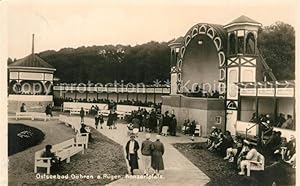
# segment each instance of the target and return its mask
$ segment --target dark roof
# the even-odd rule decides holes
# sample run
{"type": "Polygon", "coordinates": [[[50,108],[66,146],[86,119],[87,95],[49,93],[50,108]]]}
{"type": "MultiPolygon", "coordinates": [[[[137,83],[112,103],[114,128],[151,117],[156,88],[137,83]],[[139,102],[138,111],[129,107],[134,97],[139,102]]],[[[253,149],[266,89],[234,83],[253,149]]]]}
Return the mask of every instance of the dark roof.
{"type": "Polygon", "coordinates": [[[179,37],[172,42],[173,43],[179,43],[183,42],[184,38],[181,36],[179,37]]]}
{"type": "Polygon", "coordinates": [[[249,23],[260,24],[260,23],[244,15],[241,16],[235,19],[231,22],[228,24],[227,25],[238,23],[249,23]]]}
{"type": "Polygon", "coordinates": [[[23,58],[19,59],[8,66],[12,66],[29,67],[44,68],[48,68],[55,69],[52,65],[48,64],[48,63],[38,56],[34,54],[31,54],[23,58]]]}
{"type": "Polygon", "coordinates": [[[179,37],[170,41],[169,44],[169,45],[178,44],[179,42],[179,44],[183,43],[184,39],[182,36],[179,37]]]}

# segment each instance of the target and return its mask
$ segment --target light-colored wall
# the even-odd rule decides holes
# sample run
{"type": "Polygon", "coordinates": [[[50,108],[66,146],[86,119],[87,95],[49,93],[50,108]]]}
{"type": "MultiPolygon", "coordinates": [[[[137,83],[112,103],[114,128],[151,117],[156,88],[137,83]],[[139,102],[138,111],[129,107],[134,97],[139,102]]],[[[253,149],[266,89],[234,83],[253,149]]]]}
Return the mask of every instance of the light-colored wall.
{"type": "Polygon", "coordinates": [[[178,129],[180,129],[185,119],[189,119],[190,121],[194,120],[201,125],[202,131],[202,136],[207,136],[210,132],[212,126],[216,126],[224,131],[225,125],[225,113],[224,108],[221,108],[220,105],[224,105],[222,100],[211,99],[207,99],[203,98],[202,99],[196,98],[184,97],[179,95],[177,96],[164,96],[163,98],[162,113],[168,111],[175,114],[178,124],[178,129]],[[216,125],[216,116],[221,116],[221,124],[216,125]],[[193,101],[193,105],[189,104],[193,101]]]}
{"type": "Polygon", "coordinates": [[[242,97],[241,100],[241,121],[243,121],[247,122],[252,118],[252,114],[256,112],[256,109],[255,98],[247,97],[242,97]]]}

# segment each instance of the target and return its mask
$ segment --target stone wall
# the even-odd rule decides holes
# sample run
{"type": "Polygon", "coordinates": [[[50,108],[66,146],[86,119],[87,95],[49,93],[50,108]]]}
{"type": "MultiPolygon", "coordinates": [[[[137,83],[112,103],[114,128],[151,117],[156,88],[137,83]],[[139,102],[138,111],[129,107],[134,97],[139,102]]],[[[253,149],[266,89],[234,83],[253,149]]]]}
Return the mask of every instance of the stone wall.
{"type": "Polygon", "coordinates": [[[163,96],[162,98],[163,102],[162,107],[162,112],[168,111],[175,114],[177,121],[177,126],[178,130],[180,130],[185,119],[189,119],[190,121],[194,120],[201,125],[202,131],[202,136],[207,136],[210,132],[212,126],[217,126],[218,128],[225,129],[225,109],[224,100],[213,98],[201,98],[187,97],[180,95],[174,95],[170,96],[163,96]],[[221,123],[216,125],[216,119],[217,115],[221,117],[221,123]]]}

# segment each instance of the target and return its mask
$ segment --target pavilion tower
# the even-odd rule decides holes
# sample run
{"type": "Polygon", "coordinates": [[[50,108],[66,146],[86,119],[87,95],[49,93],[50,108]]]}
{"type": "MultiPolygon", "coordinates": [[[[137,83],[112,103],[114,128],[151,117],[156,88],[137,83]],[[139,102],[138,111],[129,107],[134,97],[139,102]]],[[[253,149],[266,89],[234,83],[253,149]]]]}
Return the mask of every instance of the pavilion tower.
{"type": "Polygon", "coordinates": [[[242,82],[256,82],[257,78],[256,74],[258,62],[259,52],[257,48],[257,42],[258,30],[261,26],[260,23],[245,16],[241,16],[228,24],[223,27],[227,32],[228,39],[227,44],[227,83],[226,106],[226,129],[235,134],[235,127],[236,121],[240,119],[239,113],[240,109],[240,93],[238,88],[237,83],[242,82]]]}
{"type": "Polygon", "coordinates": [[[53,66],[49,64],[37,55],[35,54],[34,49],[34,33],[32,36],[32,47],[31,54],[12,63],[8,67],[9,80],[8,85],[8,112],[18,112],[21,105],[24,102],[27,106],[27,111],[33,111],[44,112],[45,108],[47,104],[52,104],[53,100],[52,90],[53,82],[53,75],[56,70],[53,66]]]}
{"type": "Polygon", "coordinates": [[[171,47],[170,66],[170,76],[171,78],[170,83],[171,81],[170,90],[170,94],[173,95],[177,94],[178,90],[177,79],[178,71],[177,64],[178,56],[180,49],[181,46],[183,41],[183,37],[179,37],[179,38],[173,40],[169,45],[170,49],[171,47]]]}

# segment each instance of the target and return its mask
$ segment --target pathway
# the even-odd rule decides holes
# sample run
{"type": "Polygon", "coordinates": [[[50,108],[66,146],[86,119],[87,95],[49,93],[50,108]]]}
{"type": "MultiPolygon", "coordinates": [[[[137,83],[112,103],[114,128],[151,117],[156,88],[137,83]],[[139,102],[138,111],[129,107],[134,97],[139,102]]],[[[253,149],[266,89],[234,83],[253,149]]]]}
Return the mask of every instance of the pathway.
{"type": "MultiPolygon", "coordinates": [[[[170,185],[174,186],[178,185],[183,185],[187,186],[192,185],[203,185],[207,184],[210,180],[208,176],[207,176],[192,163],[175,148],[173,147],[172,143],[186,143],[191,142],[190,137],[186,136],[175,137],[169,136],[167,137],[161,136],[161,141],[165,147],[165,153],[163,157],[164,161],[165,171],[160,172],[164,178],[158,179],[151,178],[153,179],[146,178],[142,179],[124,178],[118,180],[109,184],[112,186],[126,185],[131,186],[136,186],[140,185],[144,186],[149,185],[170,185]]],[[[105,125],[104,129],[98,129],[98,131],[121,145],[125,146],[130,137],[127,134],[127,126],[124,124],[119,124],[115,130],[109,130],[105,125]]],[[[139,149],[139,158],[140,156],[139,165],[140,170],[135,170],[134,173],[136,175],[143,175],[143,162],[141,161],[142,157],[139,149]]],[[[141,146],[142,141],[145,139],[145,132],[140,132],[137,140],[141,146]]],[[[85,124],[94,127],[94,120],[90,118],[85,118],[85,124]]],[[[155,140],[156,133],[151,133],[151,140],[155,140]]],[[[203,138],[196,137],[195,140],[197,142],[203,141],[203,138]]],[[[81,118],[76,117],[79,123],[81,118]]],[[[125,147],[124,149],[124,155],[125,153],[125,147]]]]}

